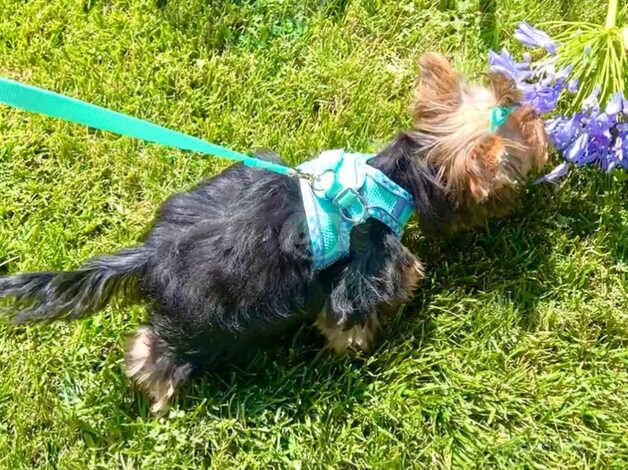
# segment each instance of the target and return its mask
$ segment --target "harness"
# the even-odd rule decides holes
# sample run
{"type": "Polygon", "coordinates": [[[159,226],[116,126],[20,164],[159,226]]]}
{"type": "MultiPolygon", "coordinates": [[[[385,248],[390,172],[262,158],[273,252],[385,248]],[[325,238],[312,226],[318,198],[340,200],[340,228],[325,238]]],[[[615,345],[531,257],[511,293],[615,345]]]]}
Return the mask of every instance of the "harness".
{"type": "MultiPolygon", "coordinates": [[[[241,162],[245,165],[263,169],[298,178],[311,242],[314,267],[320,271],[350,254],[350,235],[352,228],[372,217],[387,225],[399,238],[413,211],[412,196],[383,173],[366,162],[373,156],[368,154],[346,153],[342,150],[325,151],[315,159],[302,164],[295,169],[284,165],[255,158],[209,142],[133,117],[46,90],[0,77],[0,102],[18,108],[59,118],[94,128],[149,141],[176,148],[208,154],[241,162]]],[[[505,121],[512,108],[494,107],[491,112],[491,133],[505,121]]]]}
{"type": "Polygon", "coordinates": [[[298,170],[313,176],[312,180],[300,179],[300,187],[310,238],[314,265],[316,269],[322,270],[348,255],[350,251],[350,233],[352,228],[362,223],[369,218],[376,219],[388,226],[399,238],[402,233],[405,225],[414,211],[413,198],[407,191],[390,179],[382,172],[371,166],[366,162],[374,155],[354,153],[346,153],[342,150],[332,150],[321,153],[318,157],[299,166],[298,170]]]}

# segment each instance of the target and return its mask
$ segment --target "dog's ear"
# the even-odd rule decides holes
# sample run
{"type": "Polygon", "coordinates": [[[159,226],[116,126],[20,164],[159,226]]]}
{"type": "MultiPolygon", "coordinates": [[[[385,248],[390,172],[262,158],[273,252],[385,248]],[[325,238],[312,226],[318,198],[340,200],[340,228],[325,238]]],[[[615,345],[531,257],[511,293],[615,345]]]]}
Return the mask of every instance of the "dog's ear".
{"type": "Polygon", "coordinates": [[[496,136],[489,136],[479,141],[479,142],[469,154],[469,156],[465,164],[465,175],[460,179],[466,182],[469,194],[473,201],[477,203],[483,203],[489,196],[493,189],[495,177],[499,164],[499,160],[504,149],[501,140],[496,136]]]}
{"type": "Polygon", "coordinates": [[[415,96],[412,111],[415,123],[422,122],[432,122],[443,116],[453,112],[460,106],[462,93],[459,76],[448,60],[443,56],[433,53],[426,53],[419,59],[420,75],[415,91],[415,96]]]}
{"type": "Polygon", "coordinates": [[[521,97],[521,92],[517,89],[514,81],[505,75],[500,73],[489,73],[489,79],[492,90],[496,98],[498,106],[510,106],[519,104],[521,97]]]}

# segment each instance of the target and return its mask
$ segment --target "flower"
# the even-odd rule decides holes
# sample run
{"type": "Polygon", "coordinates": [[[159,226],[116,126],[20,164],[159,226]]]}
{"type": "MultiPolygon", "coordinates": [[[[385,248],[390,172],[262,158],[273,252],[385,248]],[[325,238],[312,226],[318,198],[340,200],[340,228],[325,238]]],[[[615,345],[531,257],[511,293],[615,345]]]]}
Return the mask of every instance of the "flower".
{"type": "Polygon", "coordinates": [[[620,166],[628,170],[628,162],[626,158],[626,153],[624,144],[621,137],[617,137],[609,155],[611,161],[609,165],[609,170],[613,169],[620,166]]]}
{"type": "Polygon", "coordinates": [[[520,22],[513,36],[521,43],[529,47],[539,47],[543,48],[552,55],[556,55],[558,44],[546,33],[533,27],[525,22],[520,22]]]}
{"type": "Polygon", "coordinates": [[[559,179],[563,178],[567,174],[568,174],[571,168],[571,164],[568,162],[563,162],[554,168],[551,172],[535,181],[534,184],[538,184],[544,182],[553,183],[553,184],[557,183],[559,179]]]}
{"type": "Polygon", "coordinates": [[[567,79],[572,70],[570,65],[556,73],[553,59],[540,63],[532,64],[529,57],[521,62],[516,62],[505,48],[499,54],[493,51],[489,52],[490,72],[503,74],[513,80],[523,96],[522,101],[532,106],[540,113],[546,113],[555,109],[562,91],[567,84],[567,79]],[[537,81],[530,81],[536,77],[537,81]]]}
{"type": "Polygon", "coordinates": [[[522,91],[524,103],[529,104],[535,108],[540,113],[547,113],[553,111],[556,107],[561,94],[567,85],[567,79],[572,71],[573,67],[569,65],[556,72],[553,59],[539,64],[534,64],[532,76],[537,81],[531,82],[522,81],[518,83],[518,88],[522,91]]]}
{"type": "Polygon", "coordinates": [[[591,110],[599,109],[599,103],[597,98],[600,92],[600,86],[596,85],[594,89],[590,95],[583,101],[583,108],[586,109],[593,109],[591,110]]]}
{"type": "MultiPolygon", "coordinates": [[[[624,101],[623,95],[617,94],[611,98],[604,111],[601,111],[597,99],[597,90],[587,98],[582,110],[571,117],[557,116],[546,121],[546,131],[557,150],[562,152],[566,161],[577,166],[581,166],[596,163],[604,170],[609,172],[617,168],[628,168],[628,124],[620,121],[620,108],[623,112],[624,101]]],[[[567,170],[561,171],[557,168],[537,182],[555,182],[565,174],[567,170]]]]}
{"type": "Polygon", "coordinates": [[[555,117],[557,118],[547,120],[545,128],[547,133],[555,147],[558,151],[565,149],[574,139],[579,132],[580,124],[576,117],[568,118],[561,116],[555,117]]]}
{"type": "Polygon", "coordinates": [[[492,72],[501,73],[518,83],[526,79],[532,75],[532,73],[529,69],[529,62],[515,62],[506,49],[502,49],[501,53],[497,53],[493,51],[489,51],[489,57],[490,71],[492,72]]]}
{"type": "MultiPolygon", "coordinates": [[[[564,161],[535,183],[546,182],[555,183],[567,174],[573,166],[582,166],[594,164],[608,172],[618,168],[628,169],[628,101],[620,90],[614,94],[603,107],[599,99],[600,87],[596,86],[593,91],[582,103],[582,108],[571,116],[559,115],[545,120],[545,129],[556,150],[562,153],[564,161]]],[[[531,47],[543,47],[553,56],[534,63],[529,53],[524,54],[524,60],[518,63],[505,48],[499,53],[489,51],[490,71],[504,74],[513,80],[522,95],[521,103],[533,106],[541,115],[555,110],[564,89],[571,94],[577,93],[579,86],[578,77],[571,77],[573,68],[568,66],[556,71],[556,64],[560,58],[555,54],[559,45],[545,33],[525,23],[520,23],[515,32],[515,37],[524,44],[531,47]]],[[[590,46],[586,45],[584,54],[590,54],[590,46]]]]}
{"type": "Polygon", "coordinates": [[[553,80],[553,78],[549,77],[531,85],[526,83],[519,85],[523,92],[523,101],[532,106],[540,113],[547,113],[552,111],[556,108],[560,94],[563,88],[562,84],[553,80]]]}
{"type": "Polygon", "coordinates": [[[579,80],[576,78],[572,78],[574,79],[569,80],[567,84],[566,89],[570,94],[576,94],[579,88],[579,80]]]}
{"type": "Polygon", "coordinates": [[[606,114],[611,115],[615,115],[622,112],[626,115],[628,115],[628,100],[625,99],[623,94],[620,90],[612,96],[607,105],[605,110],[606,114]]]}
{"type": "Polygon", "coordinates": [[[587,157],[588,136],[585,134],[581,134],[573,141],[566,147],[564,154],[564,158],[568,161],[577,165],[582,164],[587,157]]]}

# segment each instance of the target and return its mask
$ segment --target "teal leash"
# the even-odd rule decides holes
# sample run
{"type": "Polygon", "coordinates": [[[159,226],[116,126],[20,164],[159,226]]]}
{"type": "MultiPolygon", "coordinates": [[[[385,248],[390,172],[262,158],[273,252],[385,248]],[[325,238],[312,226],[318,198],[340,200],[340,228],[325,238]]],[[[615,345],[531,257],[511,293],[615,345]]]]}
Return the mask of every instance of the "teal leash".
{"type": "Polygon", "coordinates": [[[122,113],[117,112],[43,89],[0,77],[0,102],[13,107],[54,117],[98,129],[115,133],[185,150],[207,154],[222,158],[239,161],[248,166],[268,170],[280,174],[289,176],[310,177],[297,170],[286,166],[258,159],[180,132],[175,131],[122,113]]]}

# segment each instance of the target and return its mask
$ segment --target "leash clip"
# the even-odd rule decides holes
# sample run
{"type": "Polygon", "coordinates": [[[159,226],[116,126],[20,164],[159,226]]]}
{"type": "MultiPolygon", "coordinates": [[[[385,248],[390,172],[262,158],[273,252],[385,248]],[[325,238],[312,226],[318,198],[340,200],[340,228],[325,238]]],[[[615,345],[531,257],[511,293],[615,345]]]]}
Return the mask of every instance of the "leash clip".
{"type": "Polygon", "coordinates": [[[308,181],[312,187],[316,180],[316,176],[312,174],[301,171],[303,170],[297,169],[292,169],[292,171],[291,176],[308,181]]]}

